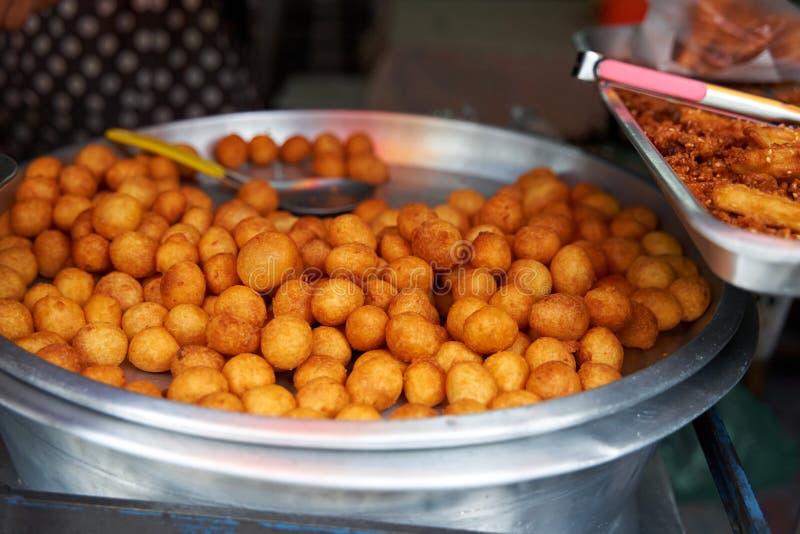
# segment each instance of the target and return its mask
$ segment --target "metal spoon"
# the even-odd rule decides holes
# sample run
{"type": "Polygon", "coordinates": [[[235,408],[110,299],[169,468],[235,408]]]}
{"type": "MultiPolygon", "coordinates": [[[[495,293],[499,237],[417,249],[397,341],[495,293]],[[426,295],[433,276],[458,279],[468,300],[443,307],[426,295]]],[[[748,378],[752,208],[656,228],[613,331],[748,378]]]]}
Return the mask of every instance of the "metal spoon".
{"type": "MultiPolygon", "coordinates": [[[[352,210],[363,200],[371,196],[375,190],[373,185],[355,180],[335,177],[337,178],[305,178],[268,181],[279,194],[281,207],[294,213],[313,215],[330,215],[352,210]]],[[[214,162],[195,155],[188,151],[168,144],[156,138],[122,129],[108,129],[105,134],[106,138],[114,142],[138,148],[161,155],[236,188],[254,179],[246,175],[224,167],[214,162]]]]}

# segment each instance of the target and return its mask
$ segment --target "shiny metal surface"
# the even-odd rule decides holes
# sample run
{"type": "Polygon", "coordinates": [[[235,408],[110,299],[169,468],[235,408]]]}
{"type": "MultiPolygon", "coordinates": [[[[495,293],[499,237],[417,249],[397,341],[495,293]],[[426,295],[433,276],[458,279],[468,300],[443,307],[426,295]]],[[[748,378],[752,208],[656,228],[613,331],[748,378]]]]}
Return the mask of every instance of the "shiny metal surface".
{"type": "MultiPolygon", "coordinates": [[[[715,403],[741,376],[751,359],[755,328],[748,296],[710,276],[713,296],[710,310],[696,323],[664,336],[651,351],[627,351],[627,377],[604,388],[532,406],[460,417],[362,423],[283,419],[227,413],[145,397],[85,379],[32,357],[5,339],[0,339],[0,427],[16,467],[28,488],[193,503],[239,504],[248,507],[346,515],[418,524],[457,526],[488,530],[523,531],[582,530],[589,520],[600,529],[612,524],[634,488],[654,443],[715,403]],[[737,341],[716,357],[738,330],[737,341]]],[[[422,199],[431,204],[442,203],[453,188],[471,187],[488,194],[534,165],[548,165],[570,182],[590,181],[616,195],[623,204],[646,204],[659,213],[664,228],[689,241],[657,190],[613,166],[566,145],[470,123],[397,114],[350,112],[260,112],[199,119],[150,128],[147,132],[173,142],[190,142],[206,155],[217,136],[234,131],[246,137],[266,130],[279,140],[296,133],[312,135],[328,129],[341,136],[362,129],[374,137],[378,154],[390,164],[391,180],[375,193],[395,205],[422,199]]],[[[210,180],[203,185],[219,201],[231,191],[210,180]]],[[[8,202],[11,188],[0,190],[0,202],[8,202]]],[[[77,148],[66,148],[58,154],[68,158],[77,148]]],[[[285,172],[306,173],[302,166],[285,172]]]]}
{"type": "Polygon", "coordinates": [[[17,169],[17,165],[16,161],[7,155],[0,152],[0,188],[16,176],[17,169]]]}

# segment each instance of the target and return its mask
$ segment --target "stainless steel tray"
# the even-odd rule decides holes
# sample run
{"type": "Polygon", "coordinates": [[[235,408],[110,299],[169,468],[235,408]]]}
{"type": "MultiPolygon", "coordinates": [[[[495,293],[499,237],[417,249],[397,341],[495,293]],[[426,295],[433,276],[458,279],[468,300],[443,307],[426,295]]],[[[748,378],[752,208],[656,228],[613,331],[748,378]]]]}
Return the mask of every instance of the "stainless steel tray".
{"type": "MultiPolygon", "coordinates": [[[[353,515],[416,523],[516,531],[534,527],[545,532],[611,524],[631,492],[654,443],[709,407],[737,382],[751,360],[755,331],[753,317],[746,318],[738,341],[717,357],[736,333],[748,309],[748,296],[707,273],[711,280],[713,299],[709,311],[697,322],[664,337],[651,351],[629,351],[627,358],[635,372],[608,387],[532,406],[462,417],[363,423],[297,420],[225,413],[141,396],[84,379],[33,357],[6,340],[0,338],[0,427],[20,476],[33,489],[195,503],[237,504],[256,508],[353,515]],[[499,509],[507,510],[511,522],[523,515],[536,522],[495,526],[499,509]]],[[[664,228],[680,236],[691,256],[695,254],[683,230],[655,188],[613,166],[567,145],[472,123],[378,112],[296,112],[239,113],[167,124],[145,130],[170,141],[188,141],[206,155],[217,137],[231,131],[247,136],[267,130],[279,140],[297,132],[312,136],[327,129],[341,135],[364,129],[376,139],[378,152],[390,165],[391,181],[377,193],[395,204],[421,199],[433,204],[442,202],[453,188],[472,187],[488,194],[535,165],[548,165],[570,182],[590,181],[617,196],[623,204],[647,204],[659,214],[664,228]]],[[[9,204],[13,182],[0,191],[0,205],[9,204]]],[[[230,193],[209,181],[207,189],[220,199],[230,193]]],[[[78,149],[69,147],[58,154],[68,158],[78,149]]]]}

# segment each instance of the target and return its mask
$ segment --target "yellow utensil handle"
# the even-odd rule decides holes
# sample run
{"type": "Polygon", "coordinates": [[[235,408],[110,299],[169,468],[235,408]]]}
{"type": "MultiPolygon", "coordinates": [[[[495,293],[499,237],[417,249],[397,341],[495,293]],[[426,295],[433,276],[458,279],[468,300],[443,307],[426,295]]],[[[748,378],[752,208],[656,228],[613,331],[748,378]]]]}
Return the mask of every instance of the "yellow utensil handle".
{"type": "Polygon", "coordinates": [[[149,136],[118,128],[112,128],[105,132],[106,138],[114,142],[131,146],[160,155],[214,178],[220,179],[225,177],[226,173],[225,167],[201,157],[197,156],[182,148],[171,145],[159,139],[149,136]]]}

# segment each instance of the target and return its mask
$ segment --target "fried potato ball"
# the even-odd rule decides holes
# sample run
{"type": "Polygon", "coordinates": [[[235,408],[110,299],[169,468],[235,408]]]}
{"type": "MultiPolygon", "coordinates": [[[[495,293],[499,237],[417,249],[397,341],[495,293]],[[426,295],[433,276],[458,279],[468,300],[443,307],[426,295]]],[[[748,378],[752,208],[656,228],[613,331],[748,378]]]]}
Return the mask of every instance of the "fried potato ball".
{"type": "Polygon", "coordinates": [[[466,319],[479,309],[487,305],[487,303],[481,299],[468,296],[455,301],[451,307],[447,316],[446,323],[447,330],[454,339],[459,341],[463,339],[463,330],[466,319]]]}
{"type": "Polygon", "coordinates": [[[426,405],[411,403],[410,402],[400,406],[392,412],[390,419],[414,419],[434,417],[439,415],[438,411],[426,405]]]}
{"type": "Polygon", "coordinates": [[[436,326],[417,313],[407,312],[396,315],[387,321],[385,332],[386,344],[394,356],[405,362],[410,362],[421,358],[430,357],[435,354],[442,342],[437,331],[436,326]]]}
{"type": "Polygon", "coordinates": [[[373,305],[383,309],[387,309],[391,301],[399,292],[392,283],[381,279],[370,278],[365,283],[365,304],[373,305]]]}
{"type": "Polygon", "coordinates": [[[162,242],[162,238],[169,229],[169,223],[161,216],[151,211],[147,211],[142,214],[142,220],[137,230],[141,234],[146,236],[154,240],[158,243],[162,242]]]}
{"type": "Polygon", "coordinates": [[[106,323],[89,323],[80,329],[72,340],[73,347],[78,351],[86,365],[119,366],[125,359],[128,347],[128,338],[122,329],[114,325],[106,323]]]}
{"type": "Polygon", "coordinates": [[[238,223],[234,229],[233,234],[236,243],[239,248],[243,247],[250,239],[263,232],[271,231],[275,231],[275,227],[270,221],[263,217],[257,216],[245,218],[238,223]]]}
{"type": "MultiPolygon", "coordinates": [[[[0,335],[12,340],[27,336],[33,333],[36,316],[32,316],[30,311],[21,303],[15,300],[5,299],[0,299],[0,335]]],[[[44,297],[51,299],[64,299],[60,297],[44,297]]],[[[36,328],[39,330],[49,330],[49,329],[36,328]]],[[[51,330],[60,335],[61,332],[51,330]]]]}
{"type": "Polygon", "coordinates": [[[159,194],[158,186],[154,181],[144,177],[132,177],[124,180],[116,189],[117,192],[128,195],[136,199],[141,204],[144,209],[150,209],[159,194]]]}
{"type": "Polygon", "coordinates": [[[340,420],[360,421],[373,420],[381,420],[381,415],[376,409],[369,405],[351,403],[346,406],[336,415],[335,419],[340,420]]]}
{"type": "MultiPolygon", "coordinates": [[[[348,176],[353,179],[374,185],[378,185],[387,181],[389,176],[387,165],[380,159],[371,154],[351,156],[347,161],[347,167],[346,171],[348,176]]],[[[345,163],[341,160],[333,158],[336,156],[325,155],[318,157],[318,160],[330,158],[337,162],[345,163]]],[[[329,164],[330,168],[328,172],[332,172],[337,169],[329,164]]],[[[323,176],[334,176],[331,174],[326,174],[323,176]]],[[[317,161],[315,161],[315,169],[317,166],[317,161]]]]}
{"type": "Polygon", "coordinates": [[[134,159],[123,159],[115,162],[104,175],[105,182],[111,190],[116,191],[120,186],[124,182],[131,179],[150,179],[151,177],[148,165],[142,161],[134,159]]]}
{"type": "Polygon", "coordinates": [[[256,291],[263,293],[272,290],[294,274],[298,258],[298,251],[296,246],[290,238],[283,234],[275,232],[263,232],[250,240],[241,250],[237,258],[237,273],[243,284],[256,291]]]}
{"type": "Polygon", "coordinates": [[[104,176],[111,166],[116,162],[117,158],[111,150],[103,145],[95,144],[89,144],[79,151],[75,160],[75,164],[89,169],[96,178],[104,176]]]}
{"type": "Polygon", "coordinates": [[[227,289],[240,283],[236,270],[236,258],[234,254],[224,253],[213,255],[203,265],[203,271],[206,281],[206,286],[209,291],[214,294],[219,295],[227,289]]]}
{"type": "Polygon", "coordinates": [[[631,313],[631,306],[629,298],[622,292],[612,286],[601,286],[587,292],[584,298],[589,314],[591,325],[606,327],[613,331],[617,331],[623,327],[627,322],[631,313]]]}
{"type": "Polygon", "coordinates": [[[610,330],[604,327],[594,327],[587,331],[580,342],[580,347],[577,353],[577,359],[580,366],[582,366],[587,362],[602,363],[610,366],[618,370],[622,369],[624,354],[624,350],[617,336],[610,330]]]}
{"type": "Polygon", "coordinates": [[[477,362],[459,362],[453,364],[447,373],[446,382],[446,395],[449,403],[451,404],[463,399],[472,399],[484,405],[488,404],[498,393],[498,387],[489,371],[477,362]]]}
{"type": "Polygon", "coordinates": [[[344,365],[350,361],[352,351],[344,333],[334,327],[326,326],[318,326],[312,330],[312,343],[311,354],[314,356],[325,356],[330,357],[344,365]]]}
{"type": "Polygon", "coordinates": [[[396,227],[387,227],[382,232],[379,242],[378,251],[381,257],[390,262],[402,257],[411,256],[412,252],[410,243],[400,235],[396,227]]]}
{"type": "Polygon", "coordinates": [[[47,200],[39,198],[32,198],[24,200],[18,201],[10,208],[10,220],[11,228],[16,235],[28,237],[34,237],[50,227],[52,220],[52,204],[47,200]]]}
{"type": "Polygon", "coordinates": [[[385,338],[385,330],[389,318],[386,313],[380,308],[370,305],[365,305],[358,308],[351,313],[346,320],[345,333],[348,341],[355,350],[366,351],[379,348],[384,344],[385,338]]]}
{"type": "Polygon", "coordinates": [[[611,274],[604,277],[595,284],[595,288],[612,288],[624,295],[629,297],[636,289],[636,287],[628,281],[626,277],[620,274],[611,274]]]}
{"type": "Polygon", "coordinates": [[[626,273],[626,277],[632,284],[638,288],[656,288],[667,289],[676,277],[674,272],[668,263],[656,257],[648,256],[638,256],[630,266],[626,273]]]}
{"type": "Polygon", "coordinates": [[[583,298],[572,295],[557,293],[548,296],[532,304],[530,319],[529,321],[532,333],[542,336],[554,337],[566,341],[578,340],[588,328],[590,319],[588,310],[583,298]]]}
{"type": "Polygon", "coordinates": [[[237,198],[244,202],[256,210],[262,216],[273,212],[278,208],[279,202],[279,197],[277,192],[267,181],[255,179],[248,182],[242,186],[237,194],[237,198]]]}
{"type": "MultiPolygon", "coordinates": [[[[240,198],[236,198],[219,206],[214,217],[213,225],[221,227],[229,232],[233,232],[238,223],[247,218],[260,215],[258,210],[240,198]]],[[[240,195],[245,186],[241,187],[240,195]]],[[[256,181],[252,181],[248,183],[253,183],[256,181]]]]}
{"type": "Polygon", "coordinates": [[[470,228],[470,221],[467,215],[448,204],[441,204],[434,207],[435,214],[441,219],[451,224],[459,230],[463,234],[467,232],[470,228]]]}
{"type": "MultiPolygon", "coordinates": [[[[33,308],[33,321],[37,331],[48,331],[56,333],[68,342],[72,340],[75,335],[85,324],[85,317],[82,309],[79,304],[65,297],[53,296],[46,296],[38,301],[33,308]]],[[[27,308],[20,304],[24,308],[27,313],[27,308]]],[[[21,335],[25,335],[31,332],[26,332],[21,335]]]]}
{"type": "Polygon", "coordinates": [[[113,387],[124,387],[125,383],[125,376],[123,370],[117,365],[99,365],[89,365],[82,370],[81,374],[86,377],[113,387]]]}
{"type": "Polygon", "coordinates": [[[168,312],[166,308],[158,303],[150,302],[143,302],[134,305],[127,309],[122,316],[121,322],[122,327],[128,338],[132,338],[138,333],[147,328],[158,326],[162,326],[168,312]]]}
{"type": "Polygon", "coordinates": [[[401,237],[411,242],[415,231],[419,227],[424,223],[429,221],[438,220],[438,218],[433,210],[428,206],[420,202],[412,202],[402,206],[398,211],[396,225],[401,237]]]}
{"type": "Polygon", "coordinates": [[[219,139],[214,148],[214,156],[217,162],[226,167],[234,169],[238,168],[246,162],[248,155],[248,145],[238,134],[230,134],[219,139]]]}
{"type": "Polygon", "coordinates": [[[204,299],[206,287],[205,276],[199,267],[195,263],[183,261],[171,266],[164,274],[161,281],[161,297],[163,305],[169,309],[181,304],[193,304],[200,307],[204,299]]]}
{"type": "Polygon", "coordinates": [[[114,326],[120,327],[122,318],[122,310],[118,301],[112,297],[105,295],[94,294],[84,303],[83,308],[87,323],[107,323],[114,326]]]}
{"type": "Polygon", "coordinates": [[[655,230],[658,225],[658,217],[651,209],[641,206],[629,206],[624,208],[619,212],[618,217],[632,219],[638,222],[644,226],[648,232],[655,230]]]}
{"type": "MultiPolygon", "coordinates": [[[[7,299],[19,301],[25,298],[27,306],[27,293],[34,289],[42,284],[35,286],[26,292],[27,285],[19,273],[9,267],[0,264],[0,299],[7,299]]],[[[33,293],[38,297],[39,293],[44,291],[43,287],[33,293]]],[[[32,304],[26,307],[31,308],[32,304]]],[[[56,292],[59,291],[54,288],[56,292]]]]}
{"type": "Polygon", "coordinates": [[[690,259],[684,256],[674,255],[662,255],[658,258],[668,263],[675,273],[677,277],[686,277],[697,276],[699,272],[695,263],[690,259]]]}
{"type": "Polygon", "coordinates": [[[386,311],[387,315],[391,318],[402,313],[411,312],[417,313],[433,324],[439,325],[440,318],[437,309],[430,303],[430,293],[421,289],[407,289],[396,295],[391,301],[386,311]]]}
{"type": "Polygon", "coordinates": [[[548,206],[558,202],[566,201],[569,197],[570,193],[569,187],[554,175],[553,177],[545,177],[527,185],[524,189],[522,200],[522,207],[523,215],[528,218],[541,211],[548,206]]]}
{"type": "Polygon", "coordinates": [[[585,251],[591,263],[596,279],[604,277],[608,274],[608,262],[604,252],[602,250],[598,244],[583,240],[573,241],[572,245],[579,247],[585,251]]]}
{"type": "Polygon", "coordinates": [[[309,382],[317,378],[324,377],[344,385],[347,374],[346,368],[341,362],[331,357],[327,356],[312,355],[308,358],[298,367],[294,370],[293,377],[293,384],[296,390],[302,387],[309,382]]]}
{"type": "Polygon", "coordinates": [[[644,224],[632,218],[618,216],[609,223],[609,231],[611,236],[640,240],[648,231],[644,224]]]}
{"type": "Polygon", "coordinates": [[[676,278],[669,286],[669,292],[679,301],[682,311],[681,321],[694,321],[703,315],[710,304],[711,298],[711,291],[707,281],[703,278],[698,276],[676,278]]]}
{"type": "Polygon", "coordinates": [[[193,244],[197,245],[202,234],[192,225],[185,223],[175,223],[166,230],[159,241],[164,242],[174,235],[181,235],[193,244]]]}
{"type": "Polygon", "coordinates": [[[237,395],[241,396],[247,391],[251,389],[268,385],[275,383],[275,374],[272,368],[266,360],[260,356],[250,353],[243,353],[235,356],[226,362],[222,368],[222,372],[227,379],[230,387],[230,391],[237,395]]]}
{"type": "Polygon", "coordinates": [[[448,195],[447,204],[459,211],[468,217],[471,217],[478,213],[481,207],[486,201],[485,197],[477,191],[470,189],[462,189],[453,191],[448,195]]]}
{"type": "Polygon", "coordinates": [[[297,390],[296,398],[298,406],[302,408],[310,408],[319,412],[329,418],[334,416],[350,403],[350,396],[346,388],[341,383],[326,377],[319,377],[308,382],[297,390]]]}
{"type": "Polygon", "coordinates": [[[208,315],[201,307],[191,304],[180,304],[170,309],[162,324],[181,346],[187,345],[202,344],[206,343],[206,335],[205,333],[208,321],[208,315]]]}
{"type": "Polygon", "coordinates": [[[524,290],[514,285],[506,285],[499,288],[489,299],[489,304],[497,307],[506,312],[517,324],[519,328],[523,328],[528,327],[530,312],[533,302],[533,298],[524,290]]]}
{"type": "Polygon", "coordinates": [[[370,359],[354,367],[346,381],[346,388],[352,403],[370,405],[377,410],[382,411],[390,407],[396,402],[403,390],[403,372],[398,364],[392,361],[394,359],[389,355],[370,359]]]}
{"type": "Polygon", "coordinates": [[[558,236],[561,243],[569,243],[572,239],[574,232],[574,226],[570,215],[548,211],[544,211],[532,216],[528,221],[528,225],[534,227],[543,227],[554,231],[558,236]]]}
{"type": "Polygon", "coordinates": [[[17,338],[13,341],[23,349],[34,354],[43,348],[53,344],[65,344],[65,340],[55,333],[44,331],[36,332],[17,338]]]}
{"type": "Polygon", "coordinates": [[[187,403],[194,403],[209,395],[220,392],[227,392],[229,388],[227,380],[223,374],[218,370],[207,367],[193,367],[187,369],[173,379],[167,391],[167,398],[175,401],[187,403]]]}
{"type": "Polygon", "coordinates": [[[331,153],[314,154],[312,165],[312,175],[322,177],[343,177],[348,174],[347,167],[347,162],[339,155],[331,153]]]}
{"type": "Polygon", "coordinates": [[[499,393],[490,403],[488,408],[495,410],[518,407],[528,405],[535,404],[542,401],[541,397],[530,391],[522,389],[520,390],[507,391],[499,393]]]}
{"type": "MultiPolygon", "coordinates": [[[[127,274],[117,271],[113,271],[100,278],[95,287],[94,293],[108,295],[118,300],[123,312],[132,306],[143,301],[143,292],[141,284],[134,278],[127,274]]],[[[66,294],[62,288],[62,293],[66,294]]]]}
{"type": "Polygon", "coordinates": [[[513,352],[517,354],[524,355],[526,350],[531,345],[531,340],[529,336],[523,332],[519,331],[517,335],[514,342],[511,346],[505,350],[509,352],[513,352]]]}
{"type": "Polygon", "coordinates": [[[187,202],[187,208],[181,219],[181,223],[191,225],[198,233],[198,239],[194,241],[197,245],[199,241],[199,237],[208,230],[213,222],[213,211],[209,209],[194,206],[190,207],[187,202]]]}
{"type": "Polygon", "coordinates": [[[200,259],[204,262],[208,261],[210,257],[220,254],[231,254],[235,256],[238,252],[238,248],[233,237],[228,231],[221,227],[215,226],[211,226],[201,237],[197,245],[200,259]]]}
{"type": "Polygon", "coordinates": [[[508,243],[504,236],[500,236],[496,234],[486,232],[478,235],[472,243],[472,253],[470,261],[473,268],[484,268],[494,273],[504,272],[510,267],[512,260],[512,253],[508,243]]]}
{"type": "Polygon", "coordinates": [[[55,180],[59,175],[62,169],[62,163],[58,158],[51,156],[42,156],[34,159],[29,163],[25,170],[25,177],[37,176],[41,176],[48,179],[55,180]]]}
{"type": "Polygon", "coordinates": [[[332,278],[323,281],[316,287],[311,300],[311,307],[314,318],[322,325],[333,326],[344,324],[349,314],[364,304],[364,297],[363,292],[359,287],[348,280],[341,278],[332,278]]]}
{"type": "Polygon", "coordinates": [[[274,318],[264,326],[261,335],[261,351],[266,361],[278,370],[290,370],[294,369],[304,362],[311,354],[313,336],[311,326],[303,319],[293,315],[283,315],[274,318]]]}
{"type": "Polygon", "coordinates": [[[64,195],[58,198],[58,199],[53,207],[52,216],[53,225],[57,228],[65,232],[70,231],[78,216],[83,212],[90,208],[91,204],[88,198],[72,195],[64,195]]]}
{"type": "Polygon", "coordinates": [[[144,278],[156,273],[156,253],[158,249],[158,243],[145,235],[135,231],[129,231],[118,235],[112,239],[109,248],[111,262],[115,269],[137,278],[144,278]]]}
{"type": "Polygon", "coordinates": [[[561,241],[557,233],[551,229],[543,226],[524,226],[519,229],[515,235],[513,250],[515,257],[522,259],[531,259],[545,264],[549,263],[561,246],[561,241]]]}
{"type": "Polygon", "coordinates": [[[404,372],[404,394],[409,403],[432,407],[441,403],[445,397],[445,390],[446,374],[434,360],[421,359],[411,363],[404,372]]]}
{"type": "Polygon", "coordinates": [[[92,224],[92,217],[93,209],[89,208],[80,213],[76,218],[69,229],[70,236],[74,241],[80,238],[93,233],[94,231],[92,224]]]}
{"type": "Polygon", "coordinates": [[[347,244],[336,246],[330,251],[325,260],[325,272],[332,278],[346,278],[359,284],[364,278],[376,276],[377,271],[378,257],[374,250],[367,246],[361,243],[347,243],[347,244]]]}
{"type": "Polygon", "coordinates": [[[180,190],[168,190],[162,192],[157,195],[152,205],[152,211],[157,214],[162,216],[170,225],[178,222],[183,215],[187,206],[187,202],[186,198],[180,190]]]}
{"type": "Polygon", "coordinates": [[[40,358],[60,367],[74,373],[80,373],[83,366],[80,356],[75,349],[65,343],[53,343],[41,349],[35,353],[40,358]]]}
{"type": "Polygon", "coordinates": [[[332,154],[341,157],[344,155],[344,151],[342,143],[336,135],[330,132],[323,132],[316,137],[313,143],[313,152],[315,156],[322,154],[332,154]]]}
{"type": "Polygon", "coordinates": [[[682,312],[682,308],[678,300],[671,294],[669,290],[653,288],[643,288],[635,291],[631,296],[631,300],[640,303],[649,309],[656,318],[659,331],[664,331],[672,329],[681,322],[682,312]]]}
{"type": "Polygon", "coordinates": [[[453,296],[456,301],[467,297],[477,298],[486,302],[497,290],[497,283],[491,272],[485,268],[474,268],[472,269],[458,269],[451,273],[449,280],[452,285],[452,292],[453,296]]]}
{"type": "Polygon", "coordinates": [[[25,248],[32,249],[33,244],[31,240],[23,237],[12,235],[8,235],[0,238],[0,251],[6,250],[10,248],[21,247],[25,248]]]}
{"type": "Polygon", "coordinates": [[[312,271],[321,275],[325,267],[325,261],[332,248],[324,239],[315,238],[306,242],[300,250],[300,255],[307,271],[312,271]]]}
{"type": "Polygon", "coordinates": [[[369,136],[363,132],[354,132],[346,138],[344,145],[344,151],[348,157],[352,157],[361,155],[370,154],[373,152],[373,143],[369,136]]]}
{"type": "Polygon", "coordinates": [[[161,389],[155,384],[146,380],[137,380],[127,383],[124,387],[125,390],[140,394],[158,398],[163,398],[161,389]]]}
{"type": "Polygon", "coordinates": [[[22,278],[26,285],[32,283],[38,274],[38,266],[35,254],[30,247],[18,246],[14,246],[0,251],[0,265],[5,265],[18,273],[22,278]]]}
{"type": "Polygon", "coordinates": [[[169,370],[172,361],[180,347],[175,339],[164,327],[154,325],[139,332],[129,341],[128,360],[138,369],[149,372],[163,372],[169,370]]]}
{"type": "Polygon", "coordinates": [[[365,221],[356,215],[352,214],[344,214],[334,218],[330,223],[328,230],[328,240],[333,247],[350,243],[362,243],[372,250],[376,250],[377,246],[377,239],[365,221]]]}
{"type": "Polygon", "coordinates": [[[286,389],[276,384],[271,384],[253,388],[246,391],[241,397],[246,412],[260,415],[275,416],[279,416],[284,415],[297,406],[294,396],[286,389]]]}
{"type": "Polygon", "coordinates": [[[19,185],[15,193],[15,201],[20,202],[35,199],[43,200],[51,204],[55,203],[59,195],[59,187],[57,182],[51,179],[41,176],[35,176],[24,179],[19,185]]]}
{"type": "Polygon", "coordinates": [[[638,302],[632,301],[630,319],[623,328],[616,332],[617,337],[624,347],[633,348],[637,348],[646,350],[652,347],[656,342],[658,335],[658,326],[657,319],[649,309],[638,302]]]}
{"type": "Polygon", "coordinates": [[[622,378],[619,370],[611,366],[601,363],[587,362],[582,365],[578,372],[581,383],[584,390],[590,390],[605,385],[622,378]]]}
{"type": "Polygon", "coordinates": [[[234,285],[222,292],[216,302],[215,307],[215,313],[226,313],[232,316],[240,319],[259,327],[263,324],[267,316],[266,306],[262,297],[257,293],[248,287],[241,285],[234,285]]]}
{"type": "Polygon", "coordinates": [[[463,341],[471,349],[479,353],[489,354],[501,351],[509,347],[515,339],[518,331],[517,324],[511,316],[500,308],[490,305],[482,307],[469,316],[464,322],[463,333],[463,341]]]}
{"type": "Polygon", "coordinates": [[[433,288],[434,278],[434,274],[430,265],[424,260],[416,256],[404,256],[392,260],[382,272],[382,279],[390,283],[395,288],[400,291],[418,288],[425,291],[429,291],[433,288]]]}
{"type": "Polygon", "coordinates": [[[182,347],[176,352],[171,361],[169,369],[173,377],[177,376],[184,372],[187,368],[202,366],[222,371],[225,363],[224,357],[216,351],[204,345],[188,345],[182,347]]]}
{"type": "Polygon", "coordinates": [[[670,255],[675,255],[679,256],[683,253],[681,244],[674,236],[662,231],[651,231],[642,237],[641,242],[643,248],[646,254],[653,256],[670,255]]]}
{"type": "Polygon", "coordinates": [[[587,252],[581,247],[574,245],[566,245],[558,251],[551,261],[550,270],[555,290],[561,293],[582,296],[591,289],[596,279],[594,268],[587,252]]]}
{"type": "Polygon", "coordinates": [[[601,243],[610,236],[609,226],[604,219],[597,217],[591,217],[580,220],[576,220],[576,234],[577,238],[589,241],[595,243],[601,243]]]}
{"type": "Polygon", "coordinates": [[[111,267],[111,263],[109,250],[110,242],[98,234],[91,233],[74,241],[72,245],[72,258],[76,266],[86,272],[95,273],[103,272],[107,270],[111,267]]]}
{"type": "Polygon", "coordinates": [[[550,361],[532,369],[526,385],[526,390],[533,392],[541,398],[545,400],[569,395],[579,393],[582,389],[581,381],[576,371],[568,365],[558,361],[550,361]]]}
{"type": "Polygon", "coordinates": [[[625,273],[637,258],[644,253],[643,249],[639,242],[630,239],[615,237],[611,237],[600,243],[602,249],[606,256],[610,273],[625,273]]]}
{"type": "Polygon", "coordinates": [[[207,408],[222,410],[236,412],[244,412],[244,406],[239,397],[229,392],[221,391],[204,396],[195,403],[201,406],[207,408]]]}
{"type": "Polygon", "coordinates": [[[463,415],[479,413],[487,411],[487,405],[471,398],[464,398],[447,405],[444,410],[444,415],[463,415]]]}
{"type": "Polygon", "coordinates": [[[506,351],[502,351],[493,354],[486,359],[483,363],[484,368],[489,372],[497,385],[499,392],[507,392],[517,390],[524,389],[529,373],[529,368],[525,358],[518,354],[506,351]]]}
{"type": "Polygon", "coordinates": [[[620,209],[619,203],[614,197],[607,193],[602,191],[599,191],[582,197],[578,202],[578,204],[596,209],[602,213],[608,218],[612,218],[619,213],[620,209]]]}
{"type": "Polygon", "coordinates": [[[309,284],[301,280],[297,279],[295,280],[290,280],[282,284],[274,294],[272,302],[272,311],[274,316],[289,315],[295,315],[300,317],[309,323],[314,321],[311,308],[311,301],[313,290],[309,284]]]}
{"type": "Polygon", "coordinates": [[[523,214],[519,200],[507,195],[495,195],[483,203],[476,216],[477,224],[490,224],[499,227],[502,232],[507,234],[516,232],[522,225],[523,214]]]}
{"type": "Polygon", "coordinates": [[[91,296],[95,288],[94,280],[92,275],[80,269],[72,267],[68,267],[58,272],[53,281],[54,285],[63,296],[81,305],[83,305],[91,296]]]}
{"type": "Polygon", "coordinates": [[[525,351],[524,356],[526,362],[530,370],[550,361],[557,361],[566,364],[572,369],[576,369],[576,362],[571,349],[569,342],[564,342],[558,339],[550,337],[539,337],[531,342],[525,351]]]}
{"type": "Polygon", "coordinates": [[[111,239],[124,232],[136,230],[142,219],[142,208],[140,203],[134,198],[123,193],[109,193],[101,198],[95,205],[92,211],[92,224],[96,232],[106,238],[111,239]]]}
{"type": "Polygon", "coordinates": [[[247,150],[250,162],[254,165],[263,166],[269,165],[275,161],[278,155],[278,146],[270,136],[266,134],[261,134],[253,137],[249,142],[247,146],[247,150]]]}
{"type": "Polygon", "coordinates": [[[259,347],[261,331],[260,327],[226,313],[216,313],[210,316],[206,331],[206,338],[208,346],[225,355],[233,355],[248,352],[256,352],[259,347]]]}
{"type": "Polygon", "coordinates": [[[281,160],[288,164],[297,164],[307,159],[311,153],[311,144],[307,138],[301,135],[295,135],[286,139],[280,148],[279,153],[281,160]]]}
{"type": "Polygon", "coordinates": [[[551,293],[553,286],[552,277],[550,272],[546,266],[540,262],[532,259],[520,259],[513,262],[510,268],[506,274],[506,284],[515,286],[521,289],[532,297],[536,301],[541,299],[551,293]]]}

